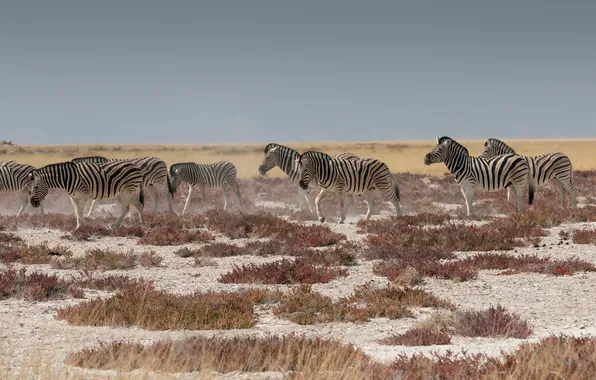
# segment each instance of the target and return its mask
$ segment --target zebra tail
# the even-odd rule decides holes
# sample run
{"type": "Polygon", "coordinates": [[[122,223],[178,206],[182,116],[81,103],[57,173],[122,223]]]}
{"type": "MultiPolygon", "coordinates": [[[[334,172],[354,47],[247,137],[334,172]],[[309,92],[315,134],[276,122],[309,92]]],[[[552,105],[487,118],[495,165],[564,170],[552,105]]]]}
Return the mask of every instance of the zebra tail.
{"type": "Polygon", "coordinates": [[[174,197],[174,193],[175,195],[176,190],[173,185],[171,179],[171,178],[168,174],[167,179],[168,190],[172,197],[172,200],[174,197]]]}
{"type": "Polygon", "coordinates": [[[529,199],[529,203],[530,205],[533,203],[536,184],[533,176],[530,172],[528,175],[528,181],[529,199]]]}
{"type": "Polygon", "coordinates": [[[141,205],[145,206],[144,203],[144,173],[143,175],[143,179],[141,182],[139,190],[139,201],[141,204],[141,205]]]}
{"type": "Polygon", "coordinates": [[[400,192],[399,187],[397,183],[394,183],[394,191],[396,196],[399,201],[400,198],[400,192]]]}

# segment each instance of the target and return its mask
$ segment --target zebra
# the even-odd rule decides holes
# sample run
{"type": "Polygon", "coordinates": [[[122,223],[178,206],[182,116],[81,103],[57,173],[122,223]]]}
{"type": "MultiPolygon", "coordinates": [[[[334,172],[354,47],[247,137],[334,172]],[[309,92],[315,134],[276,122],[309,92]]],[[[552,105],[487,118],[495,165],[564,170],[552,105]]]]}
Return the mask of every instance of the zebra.
{"type": "MultiPolygon", "coordinates": [[[[126,161],[136,165],[144,172],[144,186],[153,200],[153,212],[157,212],[158,208],[158,200],[156,188],[160,189],[162,194],[166,197],[168,204],[168,212],[173,213],[172,200],[175,191],[169,178],[167,166],[163,160],[155,157],[144,157],[128,159],[111,159],[101,156],[88,156],[76,158],[70,161],[76,164],[81,162],[96,163],[103,163],[115,161],[126,161]]],[[[87,216],[90,216],[97,201],[93,200],[89,209],[87,216]]]]}
{"type": "MultiPolygon", "coordinates": [[[[536,156],[523,156],[529,164],[531,174],[537,186],[542,185],[550,181],[554,183],[560,194],[561,204],[565,208],[566,194],[568,192],[572,208],[577,208],[577,203],[574,192],[574,187],[572,181],[572,164],[568,156],[559,152],[554,152],[536,156]]],[[[489,138],[484,145],[484,152],[479,156],[487,159],[504,154],[517,154],[508,144],[494,138],[489,138]]],[[[509,202],[510,196],[510,190],[508,187],[508,194],[507,199],[509,202]]]]}
{"type": "MultiPolygon", "coordinates": [[[[285,146],[275,143],[269,143],[264,149],[264,159],[259,168],[260,175],[264,176],[268,171],[277,166],[287,175],[294,184],[298,184],[300,176],[297,160],[301,155],[295,150],[285,146]]],[[[301,192],[305,200],[310,212],[313,212],[310,195],[307,189],[301,189],[298,185],[297,190],[297,196],[299,200],[301,199],[301,192]]],[[[352,159],[359,159],[359,157],[350,153],[340,153],[333,156],[337,158],[352,159]]],[[[353,201],[354,207],[357,212],[357,196],[353,196],[353,201]]],[[[299,204],[303,203],[300,200],[299,204]]]]}
{"type": "Polygon", "coordinates": [[[244,209],[237,179],[237,169],[231,162],[225,161],[222,161],[210,164],[201,164],[190,162],[177,163],[170,166],[170,173],[172,185],[174,192],[182,182],[188,184],[189,188],[188,195],[181,215],[184,215],[191,198],[193,188],[198,187],[201,191],[203,207],[206,212],[206,200],[205,187],[220,188],[224,191],[224,211],[226,210],[229,198],[229,193],[232,192],[236,194],[241,209],[244,209]]]}
{"type": "Polygon", "coordinates": [[[424,158],[424,165],[443,162],[455,176],[455,180],[459,185],[466,202],[468,216],[472,215],[472,203],[475,189],[491,191],[496,191],[506,188],[512,187],[518,202],[518,212],[524,212],[524,201],[522,193],[524,187],[528,184],[529,198],[529,205],[533,203],[535,184],[530,174],[530,167],[524,158],[515,154],[503,155],[488,159],[477,157],[471,157],[467,149],[456,141],[446,136],[437,139],[437,144],[424,158]]]}
{"type": "Polygon", "coordinates": [[[320,223],[326,221],[320,210],[319,203],[325,191],[331,191],[339,194],[340,204],[340,216],[339,225],[345,221],[346,211],[343,197],[347,194],[366,194],[368,210],[364,220],[369,220],[374,208],[374,201],[371,191],[376,189],[383,193],[386,199],[393,203],[398,216],[402,215],[400,207],[400,194],[398,184],[394,182],[388,167],[385,163],[373,158],[351,160],[339,158],[334,158],[322,152],[309,151],[302,154],[297,161],[300,171],[299,186],[303,189],[307,189],[310,182],[314,181],[322,189],[315,201],[316,210],[320,223]]]}
{"type": "MultiPolygon", "coordinates": [[[[29,177],[29,173],[36,169],[32,165],[18,163],[13,160],[0,162],[0,193],[19,193],[18,199],[19,209],[16,215],[17,219],[29,204],[31,179],[29,177]]],[[[40,211],[41,215],[44,215],[44,210],[43,205],[40,204],[40,211]]]]}
{"type": "Polygon", "coordinates": [[[142,223],[144,223],[143,207],[144,203],[144,189],[143,172],[139,167],[127,161],[111,161],[101,164],[83,162],[76,164],[69,162],[64,162],[47,165],[29,173],[31,194],[30,200],[33,207],[39,207],[51,187],[65,190],[69,195],[74,208],[76,219],[76,229],[80,228],[85,204],[89,199],[97,200],[114,198],[120,194],[122,209],[121,214],[114,227],[118,228],[129,210],[131,203],[138,210],[142,223]],[[139,194],[138,199],[135,195],[138,188],[139,194]]]}

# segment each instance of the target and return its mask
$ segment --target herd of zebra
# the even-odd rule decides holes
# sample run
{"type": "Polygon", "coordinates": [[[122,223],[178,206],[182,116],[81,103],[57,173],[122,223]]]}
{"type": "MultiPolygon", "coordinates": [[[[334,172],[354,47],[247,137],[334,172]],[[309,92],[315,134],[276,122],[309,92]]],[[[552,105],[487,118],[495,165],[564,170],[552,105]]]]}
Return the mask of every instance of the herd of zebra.
{"type": "MultiPolygon", "coordinates": [[[[11,161],[0,162],[0,193],[19,192],[19,207],[17,219],[29,203],[43,212],[43,201],[51,188],[64,189],[70,197],[76,215],[76,228],[80,227],[86,202],[92,200],[87,216],[91,215],[96,201],[118,198],[122,206],[121,214],[116,223],[118,229],[131,205],[138,211],[143,224],[144,193],[146,189],[153,199],[154,211],[158,210],[158,192],[167,200],[169,213],[173,213],[172,202],[175,191],[182,182],[188,185],[189,189],[182,215],[186,212],[194,187],[202,192],[203,208],[206,208],[205,187],[222,188],[224,195],[224,211],[227,207],[230,193],[234,193],[242,209],[243,205],[235,167],[231,162],[223,161],[211,164],[200,164],[189,162],[172,164],[169,169],[163,160],[153,157],[126,159],[110,159],[100,156],[78,157],[70,161],[50,164],[40,168],[11,161]]],[[[568,192],[572,207],[577,207],[572,180],[572,165],[568,157],[560,152],[531,157],[518,156],[514,150],[502,141],[491,138],[486,141],[483,153],[478,157],[472,157],[464,146],[449,137],[437,138],[437,145],[423,158],[426,165],[443,162],[454,175],[465,199],[468,215],[472,215],[472,203],[475,190],[495,191],[508,188],[508,201],[512,195],[517,200],[519,213],[524,210],[523,190],[528,186],[529,204],[532,204],[536,186],[552,181],[559,190],[563,207],[568,192]]],[[[320,191],[315,200],[315,209],[319,220],[324,223],[325,219],[318,204],[327,192],[337,193],[340,204],[340,223],[344,223],[349,202],[345,200],[350,195],[355,205],[358,196],[364,196],[368,207],[365,219],[369,219],[374,209],[374,191],[393,204],[397,215],[401,215],[399,188],[386,163],[373,158],[361,158],[350,153],[331,155],[314,151],[302,153],[280,144],[270,143],[264,148],[264,160],[257,170],[263,175],[276,166],[286,173],[292,182],[297,185],[298,195],[302,192],[309,209],[313,212],[308,187],[318,187],[320,191]]]]}

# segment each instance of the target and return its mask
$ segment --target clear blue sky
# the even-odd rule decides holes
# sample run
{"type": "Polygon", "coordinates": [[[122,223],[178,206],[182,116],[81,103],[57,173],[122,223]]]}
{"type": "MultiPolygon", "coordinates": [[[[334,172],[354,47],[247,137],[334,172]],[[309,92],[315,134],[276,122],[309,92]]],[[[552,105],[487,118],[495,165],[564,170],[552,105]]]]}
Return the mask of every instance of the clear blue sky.
{"type": "Polygon", "coordinates": [[[247,143],[277,141],[367,140],[431,139],[442,134],[457,138],[561,138],[594,137],[596,121],[596,1],[471,0],[401,1],[302,0],[126,1],[41,1],[13,0],[0,3],[0,139],[9,139],[18,144],[180,143],[247,143]]]}

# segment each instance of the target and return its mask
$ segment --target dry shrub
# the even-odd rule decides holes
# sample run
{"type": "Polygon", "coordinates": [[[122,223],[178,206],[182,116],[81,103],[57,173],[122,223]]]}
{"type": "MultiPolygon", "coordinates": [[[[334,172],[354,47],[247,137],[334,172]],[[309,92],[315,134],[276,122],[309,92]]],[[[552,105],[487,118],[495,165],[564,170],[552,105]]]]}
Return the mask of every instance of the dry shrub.
{"type": "Polygon", "coordinates": [[[417,261],[410,259],[397,259],[376,263],[373,268],[374,273],[386,277],[392,282],[405,276],[408,267],[412,267],[425,277],[434,277],[442,279],[450,279],[458,281],[465,281],[475,278],[479,270],[505,270],[501,275],[508,275],[527,272],[560,275],[571,275],[578,271],[596,271],[596,266],[588,262],[574,258],[563,260],[544,258],[533,255],[524,255],[516,256],[504,254],[478,254],[464,259],[445,262],[441,262],[437,260],[425,260],[423,256],[417,261]]]}
{"type": "Polygon", "coordinates": [[[142,266],[147,268],[152,267],[160,267],[163,260],[164,259],[160,256],[154,251],[147,251],[139,255],[138,259],[138,263],[142,266]]]}
{"type": "Polygon", "coordinates": [[[514,352],[497,357],[489,356],[485,354],[471,354],[463,353],[458,355],[452,352],[441,354],[436,353],[429,357],[417,354],[411,357],[401,355],[391,366],[392,376],[407,380],[438,379],[487,379],[491,380],[504,379],[565,379],[576,380],[592,378],[596,367],[596,339],[592,337],[570,337],[561,335],[547,337],[536,343],[523,342],[514,352]]]}
{"type": "Polygon", "coordinates": [[[96,289],[107,291],[121,291],[128,287],[129,288],[153,288],[153,281],[140,278],[135,279],[122,275],[112,275],[95,277],[94,272],[88,271],[82,271],[84,277],[72,282],[81,288],[96,289]]]}
{"type": "Polygon", "coordinates": [[[456,312],[453,327],[455,334],[471,337],[494,337],[517,338],[526,338],[533,332],[529,324],[518,315],[507,311],[503,306],[498,305],[495,307],[491,307],[486,310],[478,311],[462,311],[456,312]]]}
{"type": "Polygon", "coordinates": [[[253,310],[253,304],[278,297],[264,291],[218,292],[198,292],[188,295],[176,295],[157,290],[145,283],[139,284],[125,284],[122,292],[108,299],[96,299],[57,310],[57,318],[64,320],[73,325],[108,326],[136,326],[150,330],[186,329],[192,330],[207,329],[228,329],[253,327],[256,322],[253,310]]]}
{"type": "Polygon", "coordinates": [[[67,257],[54,261],[52,267],[55,269],[69,269],[92,270],[99,270],[103,271],[110,270],[125,270],[134,268],[138,259],[136,254],[131,251],[127,253],[122,253],[108,250],[96,249],[92,249],[83,256],[72,257],[72,256],[67,257]]]}
{"type": "Polygon", "coordinates": [[[169,225],[162,227],[157,227],[150,230],[143,237],[138,240],[139,245],[140,244],[152,245],[159,246],[180,245],[190,243],[202,243],[213,240],[213,236],[209,232],[194,230],[194,231],[169,225]]]}
{"type": "Polygon", "coordinates": [[[370,282],[357,288],[351,296],[332,302],[331,298],[312,291],[310,285],[302,285],[283,297],[281,304],[274,309],[274,314],[290,320],[298,324],[308,324],[338,321],[365,321],[371,318],[385,317],[394,319],[398,318],[409,317],[413,315],[407,306],[455,308],[450,302],[441,300],[433,295],[422,290],[407,288],[403,289],[395,287],[381,288],[375,288],[370,282]]]}
{"type": "Polygon", "coordinates": [[[596,244],[596,230],[592,229],[583,229],[579,230],[573,231],[572,236],[572,241],[577,244],[596,244]]]}
{"type": "Polygon", "coordinates": [[[409,287],[421,284],[423,280],[423,277],[418,270],[410,266],[408,266],[401,270],[399,274],[395,275],[392,281],[394,285],[409,287]]]}
{"type": "Polygon", "coordinates": [[[218,281],[222,283],[245,283],[268,284],[293,284],[302,283],[306,284],[321,283],[326,283],[340,276],[345,277],[348,275],[347,270],[340,268],[331,268],[328,266],[316,266],[310,260],[303,258],[299,258],[294,261],[285,259],[279,261],[261,264],[262,265],[249,264],[245,264],[241,266],[234,265],[233,269],[229,272],[220,276],[218,281]]]}
{"type": "Polygon", "coordinates": [[[443,332],[431,329],[413,328],[402,334],[398,334],[379,341],[380,344],[389,345],[418,346],[441,345],[447,345],[451,343],[451,337],[447,334],[443,332]]]}
{"type": "Polygon", "coordinates": [[[192,249],[184,247],[174,252],[181,257],[225,257],[245,255],[250,256],[283,256],[304,257],[309,259],[313,264],[320,265],[355,265],[356,261],[356,252],[359,247],[355,243],[347,242],[328,248],[316,250],[305,246],[293,246],[289,242],[276,240],[270,240],[266,241],[255,241],[249,242],[242,246],[227,243],[217,242],[209,244],[197,249],[192,249]]]}
{"type": "Polygon", "coordinates": [[[130,371],[142,368],[146,370],[165,372],[197,372],[204,371],[210,374],[214,371],[219,373],[242,372],[258,372],[271,371],[294,372],[308,378],[319,377],[325,374],[332,374],[334,378],[383,378],[383,365],[377,364],[361,351],[351,345],[317,338],[309,338],[293,335],[288,336],[250,337],[246,336],[230,338],[214,337],[194,337],[179,341],[163,341],[147,346],[136,343],[117,342],[86,349],[69,355],[66,360],[66,364],[87,368],[124,371],[130,371]]]}
{"type": "Polygon", "coordinates": [[[207,226],[211,229],[218,231],[228,237],[233,239],[254,237],[259,238],[268,237],[286,242],[294,246],[319,247],[330,246],[346,239],[344,235],[332,232],[329,228],[322,226],[306,226],[286,221],[282,219],[266,213],[250,214],[233,214],[222,211],[211,210],[207,212],[207,226]]]}
{"type": "Polygon", "coordinates": [[[147,213],[145,216],[145,223],[148,228],[152,229],[167,226],[178,229],[195,229],[205,227],[205,217],[201,215],[177,215],[164,212],[160,212],[158,213],[147,213]]]}
{"type": "Polygon", "coordinates": [[[0,243],[22,243],[23,239],[19,237],[19,236],[9,232],[4,232],[0,231],[0,243]]]}
{"type": "Polygon", "coordinates": [[[0,299],[17,298],[34,301],[44,301],[56,299],[62,299],[68,296],[82,297],[83,295],[81,291],[75,287],[68,281],[62,280],[58,276],[45,274],[38,272],[27,273],[25,268],[18,270],[8,269],[0,273],[0,299]]]}
{"type": "Polygon", "coordinates": [[[362,219],[357,222],[358,232],[361,233],[372,233],[376,234],[394,230],[410,226],[440,225],[451,220],[451,218],[448,214],[422,213],[417,215],[395,216],[391,216],[387,218],[375,220],[366,220],[362,219]]]}
{"type": "Polygon", "coordinates": [[[441,252],[506,250],[536,242],[538,237],[544,234],[541,228],[533,225],[525,225],[514,219],[501,219],[482,226],[469,226],[460,224],[448,223],[439,227],[425,228],[418,226],[405,226],[398,228],[385,230],[367,236],[366,241],[369,247],[365,255],[371,257],[384,255],[388,257],[391,250],[403,248],[423,250],[432,250],[441,252]],[[374,251],[381,250],[381,254],[374,251]]]}
{"type": "Polygon", "coordinates": [[[63,246],[56,246],[53,248],[48,247],[47,243],[43,243],[38,245],[28,245],[21,243],[16,243],[18,244],[0,245],[0,259],[6,264],[11,262],[18,261],[23,264],[47,264],[53,261],[53,257],[67,256],[71,256],[72,252],[63,246]]]}
{"type": "Polygon", "coordinates": [[[110,236],[117,237],[144,237],[144,232],[141,226],[123,226],[117,229],[110,228],[108,223],[101,224],[95,219],[93,224],[89,224],[89,223],[81,225],[78,229],[73,230],[68,234],[62,236],[61,238],[76,241],[90,241],[102,237],[110,236]]]}

